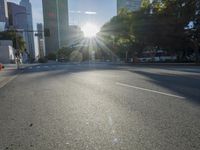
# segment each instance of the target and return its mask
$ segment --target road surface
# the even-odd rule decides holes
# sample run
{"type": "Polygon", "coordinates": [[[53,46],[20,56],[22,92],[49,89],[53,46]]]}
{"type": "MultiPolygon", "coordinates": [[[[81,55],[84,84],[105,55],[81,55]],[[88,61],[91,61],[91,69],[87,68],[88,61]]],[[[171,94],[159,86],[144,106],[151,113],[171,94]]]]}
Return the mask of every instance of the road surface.
{"type": "Polygon", "coordinates": [[[7,84],[0,88],[0,150],[200,150],[200,67],[166,66],[133,66],[101,64],[77,64],[75,65],[47,64],[29,67],[7,84]]]}

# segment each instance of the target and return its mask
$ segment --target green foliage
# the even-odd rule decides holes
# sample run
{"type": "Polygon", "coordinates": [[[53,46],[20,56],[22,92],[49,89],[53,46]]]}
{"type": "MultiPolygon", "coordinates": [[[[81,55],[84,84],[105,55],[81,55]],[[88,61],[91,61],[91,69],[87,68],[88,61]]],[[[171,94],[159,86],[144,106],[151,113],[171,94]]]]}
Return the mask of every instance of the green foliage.
{"type": "Polygon", "coordinates": [[[44,57],[45,58],[39,58],[38,61],[40,63],[47,63],[48,61],[48,59],[44,57]]]}
{"type": "Polygon", "coordinates": [[[70,48],[62,47],[64,48],[59,49],[56,54],[57,54],[57,58],[60,59],[64,59],[65,61],[69,61],[70,60],[70,56],[73,50],[74,49],[70,48]]]}
{"type": "Polygon", "coordinates": [[[124,53],[118,50],[132,49],[131,48],[132,45],[135,41],[135,37],[130,31],[130,27],[132,20],[132,13],[129,12],[125,9],[121,9],[118,15],[118,16],[113,17],[110,21],[110,22],[104,25],[101,30],[100,35],[107,45],[109,45],[109,47],[115,50],[115,54],[116,53],[120,56],[124,56],[124,53]]]}
{"type": "Polygon", "coordinates": [[[199,37],[195,36],[198,30],[197,27],[189,37],[185,28],[190,21],[197,20],[199,16],[196,15],[196,8],[197,0],[156,0],[152,3],[148,0],[142,0],[142,10],[135,12],[128,12],[127,10],[123,9],[119,12],[118,16],[113,17],[110,21],[103,26],[101,30],[101,37],[106,40],[107,45],[113,45],[110,47],[117,47],[123,53],[130,51],[134,55],[139,53],[147,47],[155,47],[170,50],[177,53],[181,53],[191,45],[198,45],[191,42],[192,37],[196,37],[196,40],[199,41],[199,37]]]}
{"type": "Polygon", "coordinates": [[[47,57],[49,61],[50,60],[56,60],[56,53],[49,53],[47,57]]]}
{"type": "Polygon", "coordinates": [[[13,46],[14,48],[19,50],[20,53],[24,52],[26,44],[25,46],[25,42],[21,36],[14,31],[16,30],[8,30],[10,31],[0,32],[0,39],[5,40],[12,40],[13,42],[13,46]]]}

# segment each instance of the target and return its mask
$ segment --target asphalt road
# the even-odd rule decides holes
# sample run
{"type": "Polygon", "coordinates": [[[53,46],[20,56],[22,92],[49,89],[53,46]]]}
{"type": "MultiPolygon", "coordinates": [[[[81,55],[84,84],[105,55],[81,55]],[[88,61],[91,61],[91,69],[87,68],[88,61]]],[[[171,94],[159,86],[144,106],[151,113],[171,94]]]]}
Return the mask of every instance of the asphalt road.
{"type": "Polygon", "coordinates": [[[29,66],[18,76],[0,89],[0,150],[200,150],[200,68],[190,66],[186,67],[180,66],[124,66],[101,64],[61,65],[55,64],[47,65],[29,66]]]}

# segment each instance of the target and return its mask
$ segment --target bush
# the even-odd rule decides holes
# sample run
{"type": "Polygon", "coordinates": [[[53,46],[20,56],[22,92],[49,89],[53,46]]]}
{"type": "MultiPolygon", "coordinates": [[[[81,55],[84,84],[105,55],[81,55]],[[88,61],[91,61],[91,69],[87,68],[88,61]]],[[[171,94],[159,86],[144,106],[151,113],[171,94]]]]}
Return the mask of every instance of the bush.
{"type": "Polygon", "coordinates": [[[47,63],[48,61],[48,59],[46,58],[39,58],[38,61],[38,63],[47,63]]]}
{"type": "Polygon", "coordinates": [[[47,57],[49,61],[50,60],[56,60],[56,54],[54,53],[49,53],[47,57]]]}
{"type": "Polygon", "coordinates": [[[70,60],[70,56],[73,51],[73,49],[72,48],[64,47],[62,48],[57,51],[57,54],[58,60],[63,62],[64,61],[69,61],[70,60]]]}

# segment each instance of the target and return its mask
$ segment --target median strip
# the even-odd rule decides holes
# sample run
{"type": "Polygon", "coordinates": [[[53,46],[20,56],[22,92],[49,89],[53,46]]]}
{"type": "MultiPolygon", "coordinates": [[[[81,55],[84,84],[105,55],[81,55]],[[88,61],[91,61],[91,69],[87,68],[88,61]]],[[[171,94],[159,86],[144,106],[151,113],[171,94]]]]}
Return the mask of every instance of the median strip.
{"type": "Polygon", "coordinates": [[[145,91],[158,94],[172,97],[183,99],[185,99],[185,97],[180,96],[172,94],[162,92],[150,89],[148,89],[140,87],[135,86],[122,83],[118,82],[115,84],[121,86],[126,87],[133,88],[133,89],[145,91]]]}

